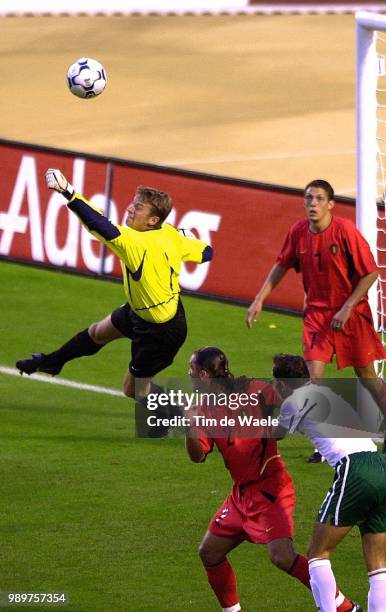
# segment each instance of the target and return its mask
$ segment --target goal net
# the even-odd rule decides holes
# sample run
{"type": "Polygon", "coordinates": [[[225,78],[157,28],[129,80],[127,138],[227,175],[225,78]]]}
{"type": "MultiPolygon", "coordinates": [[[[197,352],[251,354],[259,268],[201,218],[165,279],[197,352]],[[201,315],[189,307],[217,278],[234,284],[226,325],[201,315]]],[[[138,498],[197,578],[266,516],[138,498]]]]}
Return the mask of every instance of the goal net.
{"type": "MultiPolygon", "coordinates": [[[[386,15],[362,11],[355,14],[356,24],[356,62],[357,78],[356,82],[357,180],[356,224],[369,243],[380,270],[378,281],[369,292],[369,299],[375,326],[380,333],[385,346],[386,341],[386,212],[385,208],[386,198],[386,15]]],[[[383,420],[381,414],[369,394],[362,386],[358,384],[358,410],[370,420],[370,431],[377,431],[383,420]]],[[[386,371],[385,360],[377,364],[378,375],[385,379],[386,371]]]]}
{"type": "MultiPolygon", "coordinates": [[[[385,209],[386,191],[386,15],[361,11],[356,13],[357,69],[356,113],[357,125],[357,197],[356,218],[357,226],[368,241],[377,261],[380,271],[378,283],[370,292],[369,298],[375,324],[382,337],[383,342],[386,343],[386,213],[385,209]]],[[[384,378],[385,370],[385,362],[380,362],[378,365],[379,373],[384,378]]]]}

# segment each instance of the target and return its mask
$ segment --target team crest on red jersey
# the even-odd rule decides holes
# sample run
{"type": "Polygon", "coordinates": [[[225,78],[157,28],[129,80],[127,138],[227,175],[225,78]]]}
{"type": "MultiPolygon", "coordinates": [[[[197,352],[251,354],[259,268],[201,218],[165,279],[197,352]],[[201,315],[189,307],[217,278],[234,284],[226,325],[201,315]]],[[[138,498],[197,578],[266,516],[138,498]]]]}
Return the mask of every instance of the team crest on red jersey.
{"type": "Polygon", "coordinates": [[[339,249],[338,245],[337,244],[333,244],[330,246],[330,250],[333,255],[336,255],[338,253],[339,249]]]}

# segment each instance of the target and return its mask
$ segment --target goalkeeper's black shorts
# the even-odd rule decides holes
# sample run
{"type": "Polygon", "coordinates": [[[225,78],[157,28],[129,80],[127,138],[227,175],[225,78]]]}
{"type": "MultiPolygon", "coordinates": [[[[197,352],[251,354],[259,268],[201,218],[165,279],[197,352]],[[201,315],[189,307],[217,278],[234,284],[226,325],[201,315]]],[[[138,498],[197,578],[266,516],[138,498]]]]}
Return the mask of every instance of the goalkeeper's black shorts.
{"type": "Polygon", "coordinates": [[[154,323],[145,321],[133,312],[129,305],[125,304],[112,312],[111,320],[115,328],[119,330],[122,334],[132,340],[131,351],[131,360],[129,366],[130,372],[136,377],[151,377],[164,369],[172,363],[176,354],[186,339],[187,327],[184,309],[180,299],[175,316],[170,320],[164,323],[154,323]]]}

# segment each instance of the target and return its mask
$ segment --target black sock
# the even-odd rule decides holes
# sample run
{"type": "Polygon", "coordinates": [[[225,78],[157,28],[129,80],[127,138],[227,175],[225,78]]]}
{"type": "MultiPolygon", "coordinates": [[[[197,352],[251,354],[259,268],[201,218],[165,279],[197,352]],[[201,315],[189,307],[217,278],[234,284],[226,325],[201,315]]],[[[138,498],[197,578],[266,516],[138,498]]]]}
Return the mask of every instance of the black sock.
{"type": "MultiPolygon", "coordinates": [[[[164,392],[163,388],[152,382],[151,381],[149,393],[143,398],[136,401],[135,408],[136,433],[138,437],[153,438],[158,438],[166,436],[170,428],[169,426],[159,425],[150,426],[147,422],[148,417],[153,415],[157,418],[170,418],[171,410],[169,405],[164,406],[160,405],[154,410],[150,410],[148,407],[148,398],[149,394],[153,394],[156,396],[164,392]]],[[[153,396],[153,402],[157,402],[157,398],[153,396]]]]}
{"type": "Polygon", "coordinates": [[[85,330],[81,331],[63,345],[57,350],[45,356],[49,364],[61,366],[71,360],[79,357],[92,355],[98,352],[104,345],[97,344],[93,341],[88,332],[87,327],[85,330]]]}

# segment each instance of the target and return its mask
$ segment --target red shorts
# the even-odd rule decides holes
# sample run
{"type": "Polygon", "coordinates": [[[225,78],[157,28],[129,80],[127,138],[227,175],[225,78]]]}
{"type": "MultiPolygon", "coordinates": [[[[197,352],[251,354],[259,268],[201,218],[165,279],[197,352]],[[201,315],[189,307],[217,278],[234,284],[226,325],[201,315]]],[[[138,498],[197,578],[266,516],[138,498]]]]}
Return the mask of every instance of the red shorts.
{"type": "Polygon", "coordinates": [[[265,489],[264,485],[260,482],[251,483],[244,486],[235,485],[221,507],[212,518],[208,528],[213,535],[221,537],[234,537],[249,541],[256,544],[266,544],[278,538],[288,538],[292,540],[294,536],[294,523],[293,516],[296,498],[294,486],[291,478],[287,472],[283,470],[283,474],[280,474],[280,487],[274,495],[265,489]]]}
{"type": "Polygon", "coordinates": [[[303,324],[303,352],[305,361],[320,361],[326,363],[331,362],[334,354],[336,355],[337,364],[339,369],[349,366],[358,367],[364,367],[377,360],[386,359],[386,352],[374,328],[370,308],[361,306],[361,311],[353,310],[348,320],[341,331],[334,331],[331,327],[331,322],[336,310],[307,308],[303,324]]]}

